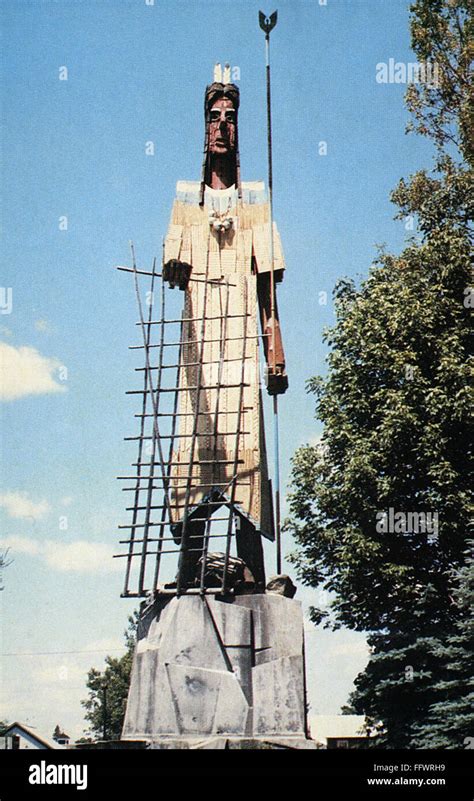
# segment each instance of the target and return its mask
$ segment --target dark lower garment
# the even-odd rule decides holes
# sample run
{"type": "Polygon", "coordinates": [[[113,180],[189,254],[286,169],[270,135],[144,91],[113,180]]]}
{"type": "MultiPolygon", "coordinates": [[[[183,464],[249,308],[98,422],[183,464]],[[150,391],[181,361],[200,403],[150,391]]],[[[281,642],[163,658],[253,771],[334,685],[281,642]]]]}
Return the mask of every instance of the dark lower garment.
{"type": "MultiPolygon", "coordinates": [[[[181,582],[183,587],[197,587],[200,583],[201,566],[199,562],[203,552],[205,538],[206,520],[209,508],[206,503],[193,510],[188,519],[185,536],[187,546],[182,555],[180,570],[181,582]]],[[[242,515],[237,514],[236,541],[237,556],[244,562],[255,580],[256,591],[263,591],[265,587],[265,576],[262,541],[260,534],[249,520],[242,515]]],[[[208,543],[208,552],[225,551],[225,538],[221,539],[210,539],[208,543]]],[[[174,525],[174,537],[177,543],[181,543],[183,524],[174,525]]],[[[216,512],[216,507],[212,506],[212,512],[216,512]]],[[[213,533],[211,524],[211,534],[213,533]]]]}

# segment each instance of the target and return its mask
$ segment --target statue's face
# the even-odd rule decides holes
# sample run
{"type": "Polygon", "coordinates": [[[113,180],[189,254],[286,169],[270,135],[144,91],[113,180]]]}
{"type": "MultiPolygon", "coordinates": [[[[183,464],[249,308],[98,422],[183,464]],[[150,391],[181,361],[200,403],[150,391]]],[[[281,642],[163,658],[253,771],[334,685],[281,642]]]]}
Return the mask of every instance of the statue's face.
{"type": "Polygon", "coordinates": [[[234,152],[236,140],[236,112],[233,101],[227,98],[220,98],[211,106],[210,115],[209,150],[211,153],[223,155],[234,152]]]}

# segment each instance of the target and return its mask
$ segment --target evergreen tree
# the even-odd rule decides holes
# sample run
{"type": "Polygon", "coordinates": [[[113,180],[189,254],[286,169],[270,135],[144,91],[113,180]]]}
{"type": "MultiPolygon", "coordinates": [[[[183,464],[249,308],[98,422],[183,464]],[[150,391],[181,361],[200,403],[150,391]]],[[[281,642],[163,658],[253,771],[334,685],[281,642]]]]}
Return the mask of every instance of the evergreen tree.
{"type": "Polygon", "coordinates": [[[437,638],[431,647],[433,654],[438,661],[437,679],[433,687],[433,701],[424,720],[414,727],[413,746],[420,748],[444,748],[449,749],[474,748],[474,684],[472,664],[474,649],[474,540],[470,540],[466,564],[456,574],[457,586],[454,592],[454,599],[460,611],[460,617],[455,626],[455,633],[448,637],[445,644],[437,638]]]}
{"type": "Polygon", "coordinates": [[[463,611],[454,600],[453,569],[462,569],[469,518],[471,448],[470,443],[470,319],[472,300],[470,255],[473,212],[473,148],[466,122],[473,105],[469,90],[469,62],[472,55],[472,21],[467,0],[419,0],[412,5],[412,46],[420,61],[430,59],[438,64],[439,85],[411,87],[406,95],[418,132],[431,137],[437,149],[433,172],[422,171],[401,182],[393,194],[400,218],[416,217],[419,233],[398,257],[382,251],[360,289],[347,279],[339,282],[335,290],[336,326],[325,335],[330,348],[328,376],[311,378],[307,387],[317,398],[317,415],[325,427],[320,445],[301,448],[294,457],[288,528],[300,546],[293,558],[304,583],[331,591],[334,597],[330,613],[313,607],[312,620],[336,627],[343,625],[368,633],[371,656],[366,670],[358,677],[351,703],[357,712],[367,714],[372,727],[378,732],[377,745],[408,747],[421,739],[421,726],[432,717],[444,668],[439,643],[453,633],[463,611]],[[408,514],[437,515],[430,530],[407,525],[408,514]],[[389,528],[381,515],[391,509],[404,514],[406,519],[389,528]]]}

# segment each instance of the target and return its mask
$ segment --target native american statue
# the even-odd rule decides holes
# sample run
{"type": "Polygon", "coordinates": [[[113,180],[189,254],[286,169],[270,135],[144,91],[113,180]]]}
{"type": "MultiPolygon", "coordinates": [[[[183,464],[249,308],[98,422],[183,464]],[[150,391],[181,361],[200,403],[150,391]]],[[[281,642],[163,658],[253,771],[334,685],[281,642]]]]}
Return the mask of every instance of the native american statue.
{"type": "MultiPolygon", "coordinates": [[[[178,542],[186,526],[184,537],[194,545],[186,550],[181,565],[183,586],[194,580],[204,541],[209,504],[228,504],[237,512],[236,555],[243,560],[261,590],[265,585],[261,535],[273,540],[272,503],[268,477],[260,384],[258,313],[259,309],[266,366],[266,381],[269,394],[284,393],[288,385],[276,303],[271,309],[271,281],[269,211],[262,182],[241,183],[238,138],[239,89],[216,67],[214,81],[205,91],[205,144],[201,182],[179,182],[164,250],[164,276],[172,286],[177,284],[186,292],[181,358],[179,411],[179,445],[173,456],[170,487],[172,498],[171,508],[178,542]],[[187,492],[186,478],[195,473],[187,492]],[[184,508],[187,514],[187,523],[182,522],[184,508]]],[[[284,264],[278,232],[274,226],[275,260],[275,281],[282,281],[284,264]]]]}
{"type": "Polygon", "coordinates": [[[275,292],[285,267],[278,231],[273,224],[270,203],[262,182],[241,183],[238,138],[239,89],[230,80],[230,68],[217,65],[205,95],[205,144],[201,181],[179,181],[163,250],[161,273],[137,268],[133,251],[133,268],[120,268],[134,274],[143,344],[134,347],[144,353],[143,388],[131,391],[142,398],[137,440],[139,452],[135,475],[120,477],[132,481],[132,516],[126,556],[125,597],[146,597],[142,606],[122,739],[146,741],[153,748],[226,747],[271,741],[277,747],[307,747],[306,732],[302,611],[290,579],[279,575],[266,584],[261,537],[274,540],[275,528],[264,435],[259,353],[264,352],[266,390],[274,396],[285,392],[288,386],[275,292]],[[148,313],[141,299],[140,284],[143,275],[151,276],[148,313]],[[161,278],[161,302],[157,304],[156,279],[161,278]]]}
{"type": "MultiPolygon", "coordinates": [[[[238,138],[239,87],[230,82],[230,67],[215,66],[213,83],[205,89],[205,139],[201,181],[179,181],[163,250],[161,320],[145,320],[140,306],[145,358],[143,390],[133,391],[143,395],[140,432],[137,471],[136,482],[132,524],[127,565],[125,595],[162,591],[179,594],[194,589],[261,591],[266,589],[262,538],[275,539],[271,486],[268,474],[262,404],[262,386],[259,354],[264,352],[266,389],[271,396],[284,393],[288,386],[274,285],[282,280],[285,265],[277,227],[273,224],[263,182],[241,183],[238,138]],[[165,318],[165,298],[170,286],[183,291],[184,301],[181,317],[165,318]],[[162,566],[169,553],[178,553],[174,579],[162,566]],[[141,560],[138,576],[138,593],[129,589],[137,557],[141,560]],[[149,568],[152,554],[156,557],[153,580],[149,568]],[[155,508],[162,511],[159,521],[152,518],[155,508]]],[[[155,296],[155,269],[149,294],[155,296]]]]}

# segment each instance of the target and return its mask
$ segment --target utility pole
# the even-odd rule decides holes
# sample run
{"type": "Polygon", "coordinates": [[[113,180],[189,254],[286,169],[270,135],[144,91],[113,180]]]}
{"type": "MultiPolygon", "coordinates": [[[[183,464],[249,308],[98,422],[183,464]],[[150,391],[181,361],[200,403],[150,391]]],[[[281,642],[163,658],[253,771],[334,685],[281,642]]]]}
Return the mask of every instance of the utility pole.
{"type": "Polygon", "coordinates": [[[104,682],[102,686],[103,694],[103,740],[105,741],[107,738],[107,694],[108,684],[104,682]]]}

